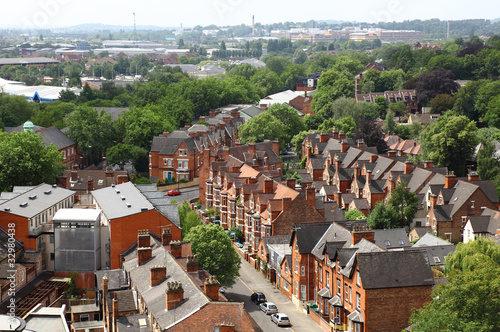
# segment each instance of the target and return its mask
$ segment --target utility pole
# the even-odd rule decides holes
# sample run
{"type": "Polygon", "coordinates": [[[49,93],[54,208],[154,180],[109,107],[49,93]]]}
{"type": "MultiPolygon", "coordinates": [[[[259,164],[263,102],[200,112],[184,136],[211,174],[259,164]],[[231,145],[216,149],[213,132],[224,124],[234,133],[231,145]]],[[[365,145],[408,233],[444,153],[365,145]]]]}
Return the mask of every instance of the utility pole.
{"type": "Polygon", "coordinates": [[[137,36],[136,21],[136,15],[137,14],[133,13],[134,19],[134,38],[137,43],[137,36]]]}

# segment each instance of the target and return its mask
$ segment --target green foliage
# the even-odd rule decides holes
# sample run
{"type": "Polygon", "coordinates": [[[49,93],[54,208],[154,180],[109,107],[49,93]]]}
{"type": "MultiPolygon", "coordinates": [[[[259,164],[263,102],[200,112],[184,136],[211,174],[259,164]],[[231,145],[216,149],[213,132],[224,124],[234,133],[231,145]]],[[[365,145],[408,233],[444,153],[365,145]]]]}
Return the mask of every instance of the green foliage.
{"type": "Polygon", "coordinates": [[[260,70],[254,75],[250,78],[251,83],[257,86],[261,87],[265,89],[265,95],[269,95],[274,94],[280,92],[283,88],[283,84],[279,76],[275,72],[271,71],[260,70]]]}
{"type": "Polygon", "coordinates": [[[343,131],[346,135],[346,136],[350,137],[354,134],[356,127],[356,122],[352,116],[349,115],[344,117],[337,120],[331,119],[325,120],[318,128],[318,132],[332,132],[334,126],[338,132],[343,131]]]}
{"type": "Polygon", "coordinates": [[[302,156],[302,144],[308,132],[306,131],[301,131],[301,132],[297,134],[292,138],[291,143],[294,147],[294,151],[298,157],[299,158],[303,157],[302,156]]]}
{"type": "Polygon", "coordinates": [[[399,227],[405,227],[409,226],[413,219],[417,211],[418,207],[418,199],[417,195],[409,190],[404,182],[400,182],[391,193],[391,196],[388,202],[388,206],[393,208],[396,213],[398,217],[399,227]]]}
{"type": "Polygon", "coordinates": [[[202,267],[212,274],[217,276],[218,281],[224,286],[230,286],[234,283],[236,278],[239,274],[239,269],[241,262],[239,255],[232,246],[230,238],[221,226],[211,225],[206,226],[198,226],[191,228],[187,236],[191,243],[192,252],[198,256],[198,260],[202,267]]]}
{"type": "Polygon", "coordinates": [[[284,89],[286,89],[295,90],[298,78],[306,75],[306,72],[304,66],[295,64],[293,65],[287,66],[280,76],[280,78],[283,84],[284,89]]]}
{"type": "Polygon", "coordinates": [[[390,229],[398,227],[398,215],[396,211],[390,206],[386,205],[382,202],[378,202],[367,218],[367,224],[374,229],[390,229]]]}
{"type": "Polygon", "coordinates": [[[451,95],[447,94],[438,94],[437,96],[432,99],[430,103],[431,105],[431,113],[437,114],[441,114],[449,110],[452,110],[454,105],[454,99],[451,95]]]}
{"type": "Polygon", "coordinates": [[[318,82],[317,89],[310,107],[316,112],[323,110],[329,110],[333,101],[341,97],[354,97],[354,83],[347,77],[343,74],[333,69],[322,74],[318,82]]]}
{"type": "Polygon", "coordinates": [[[188,234],[191,228],[198,226],[203,225],[203,224],[196,211],[192,211],[187,201],[185,201],[178,207],[179,213],[179,218],[182,230],[182,238],[184,239],[188,234]]]}
{"type": "Polygon", "coordinates": [[[495,147],[493,143],[484,141],[477,155],[477,171],[479,175],[481,180],[491,180],[495,178],[499,174],[500,168],[500,162],[496,156],[494,155],[495,151],[495,147]]]}
{"type": "Polygon", "coordinates": [[[265,139],[273,140],[278,138],[282,150],[285,146],[286,139],[290,136],[286,133],[287,126],[277,119],[269,112],[264,112],[249,120],[239,127],[239,136],[243,143],[246,144],[251,141],[254,142],[261,142],[265,139]]]}
{"type": "Polygon", "coordinates": [[[474,241],[458,244],[455,252],[447,257],[445,263],[446,273],[450,283],[438,286],[432,294],[432,301],[419,310],[414,310],[410,322],[413,331],[498,331],[500,327],[498,316],[500,309],[500,259],[500,246],[490,239],[479,238],[474,241]]]}
{"type": "Polygon", "coordinates": [[[35,103],[31,103],[27,101],[25,97],[20,96],[16,96],[4,95],[0,94],[0,120],[4,125],[8,127],[15,127],[21,125],[35,115],[38,105],[35,103]]]}
{"type": "Polygon", "coordinates": [[[63,171],[63,159],[62,154],[57,151],[57,149],[53,144],[46,148],[41,135],[30,132],[25,132],[8,134],[0,131],[0,191],[4,191],[11,190],[13,186],[34,186],[43,183],[55,183],[56,177],[63,171]]]}
{"type": "Polygon", "coordinates": [[[304,124],[302,120],[299,116],[296,110],[292,107],[286,104],[275,104],[270,106],[266,112],[273,116],[283,124],[285,128],[285,132],[284,143],[286,144],[290,143],[290,142],[295,135],[306,129],[304,124]]]}
{"type": "Polygon", "coordinates": [[[70,299],[75,300],[73,299],[78,299],[80,296],[84,291],[84,290],[77,287],[76,282],[78,277],[78,273],[74,272],[71,277],[67,284],[68,285],[65,291],[64,292],[65,299],[70,299]]]}
{"type": "Polygon", "coordinates": [[[243,232],[237,227],[231,227],[228,231],[228,235],[232,236],[231,235],[231,233],[235,232],[234,237],[238,242],[241,242],[244,238],[243,232]]]}
{"type": "Polygon", "coordinates": [[[290,59],[285,57],[280,56],[276,56],[274,57],[270,57],[266,62],[266,67],[270,70],[274,72],[279,76],[284,72],[287,66],[291,65],[291,63],[290,59]]]}
{"type": "Polygon", "coordinates": [[[448,167],[448,169],[454,171],[457,176],[463,176],[465,173],[465,163],[472,158],[476,146],[478,142],[476,135],[477,128],[475,122],[470,120],[464,116],[458,116],[452,111],[448,111],[435,122],[423,129],[420,137],[424,158],[432,160],[440,167],[448,167]]]}
{"type": "Polygon", "coordinates": [[[101,152],[116,144],[117,136],[112,124],[112,116],[103,110],[100,112],[89,107],[80,107],[67,119],[68,129],[67,135],[73,139],[82,151],[85,157],[90,157],[96,164],[100,159],[101,152]]]}
{"type": "Polygon", "coordinates": [[[452,109],[460,115],[464,115],[473,120],[477,122],[483,117],[485,113],[480,113],[476,108],[476,100],[478,99],[478,95],[479,91],[483,86],[487,84],[487,80],[481,80],[477,81],[470,81],[455,94],[455,103],[452,109]]]}
{"type": "Polygon", "coordinates": [[[349,221],[358,220],[365,220],[366,218],[366,216],[361,212],[357,210],[350,210],[345,213],[345,219],[349,221]]]}
{"type": "Polygon", "coordinates": [[[152,183],[149,179],[149,178],[141,176],[140,174],[135,174],[135,173],[130,176],[131,182],[137,185],[148,184],[152,184],[152,183]]]}
{"type": "Polygon", "coordinates": [[[137,171],[143,171],[147,170],[148,154],[148,150],[135,145],[125,144],[120,143],[116,145],[111,147],[106,150],[107,158],[108,163],[112,165],[118,165],[123,171],[125,164],[131,162],[134,166],[137,171]]]}
{"type": "Polygon", "coordinates": [[[40,126],[45,127],[55,126],[60,129],[64,128],[65,126],[64,118],[76,109],[75,104],[62,102],[60,103],[56,103],[42,104],[40,109],[32,118],[32,122],[40,126]]]}
{"type": "Polygon", "coordinates": [[[394,120],[394,113],[392,110],[388,110],[385,118],[385,122],[382,128],[382,129],[385,133],[389,133],[394,134],[396,130],[397,125],[394,120]]]}

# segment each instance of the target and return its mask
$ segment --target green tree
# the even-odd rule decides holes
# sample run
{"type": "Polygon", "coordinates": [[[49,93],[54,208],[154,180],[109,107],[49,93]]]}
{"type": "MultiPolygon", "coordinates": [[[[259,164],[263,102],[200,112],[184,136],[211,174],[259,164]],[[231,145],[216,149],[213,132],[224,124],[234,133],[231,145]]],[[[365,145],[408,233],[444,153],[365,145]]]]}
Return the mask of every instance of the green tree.
{"type": "Polygon", "coordinates": [[[266,62],[266,67],[270,70],[274,72],[279,76],[280,76],[284,71],[291,63],[290,59],[280,56],[276,56],[274,57],[270,57],[266,62]]]}
{"type": "Polygon", "coordinates": [[[246,144],[251,141],[256,142],[261,142],[265,139],[273,140],[277,138],[280,142],[280,147],[282,150],[285,146],[285,141],[288,136],[286,132],[286,127],[283,123],[268,112],[264,112],[249,120],[239,127],[239,136],[243,143],[246,144]]]}
{"type": "Polygon", "coordinates": [[[437,114],[441,114],[449,110],[452,110],[454,105],[454,99],[451,95],[447,94],[438,94],[437,96],[432,99],[430,103],[431,105],[431,112],[437,114]]]}
{"type": "Polygon", "coordinates": [[[494,144],[490,142],[484,141],[478,153],[477,158],[477,171],[482,181],[483,180],[492,180],[499,174],[500,166],[500,162],[495,155],[495,148],[494,144]]]}
{"type": "Polygon", "coordinates": [[[4,123],[5,126],[9,127],[13,127],[21,125],[35,115],[38,107],[37,103],[31,103],[27,101],[25,97],[20,96],[16,96],[4,95],[0,94],[0,121],[4,123]]]}
{"type": "Polygon", "coordinates": [[[385,133],[390,134],[388,133],[394,134],[396,130],[397,125],[394,120],[394,113],[392,110],[388,110],[385,118],[385,122],[382,128],[385,133]]]}
{"type": "Polygon", "coordinates": [[[207,226],[197,226],[190,229],[187,237],[191,243],[192,252],[198,256],[198,260],[203,268],[213,275],[217,276],[218,281],[224,286],[231,286],[239,275],[239,269],[241,262],[239,255],[232,246],[230,238],[221,226],[211,224],[207,226]]]}
{"type": "Polygon", "coordinates": [[[358,220],[365,220],[366,218],[366,217],[363,213],[358,210],[350,210],[345,213],[345,219],[349,221],[358,220]]]}
{"type": "Polygon", "coordinates": [[[296,88],[297,82],[299,77],[304,77],[306,73],[304,66],[295,64],[293,65],[287,66],[285,70],[283,72],[280,77],[285,89],[295,90],[296,88]]]}
{"type": "Polygon", "coordinates": [[[481,114],[475,105],[478,98],[479,89],[489,82],[486,80],[480,80],[478,81],[470,81],[455,94],[455,101],[453,109],[456,112],[460,115],[464,115],[473,120],[477,122],[483,117],[485,113],[481,114]]]}
{"type": "Polygon", "coordinates": [[[378,202],[367,218],[367,224],[374,229],[391,229],[399,227],[398,216],[397,212],[390,206],[386,205],[382,202],[378,202]]]}
{"type": "Polygon", "coordinates": [[[265,94],[268,95],[274,94],[280,92],[283,88],[283,84],[279,76],[275,72],[269,71],[259,70],[256,74],[252,76],[250,80],[252,84],[261,87],[265,89],[265,94]]]}
{"type": "MultiPolygon", "coordinates": [[[[479,117],[486,116],[489,109],[489,104],[491,99],[500,94],[500,81],[495,81],[482,85],[477,91],[477,95],[475,104],[475,108],[479,115],[479,117]]],[[[496,122],[496,117],[493,117],[493,114],[488,115],[492,122],[496,122]]]]}
{"type": "Polygon", "coordinates": [[[241,64],[243,65],[238,65],[233,68],[225,74],[229,77],[234,76],[240,76],[244,77],[248,80],[249,80],[257,73],[257,69],[253,66],[249,64],[241,64]]]}
{"type": "Polygon", "coordinates": [[[307,54],[303,50],[298,48],[294,53],[292,62],[294,63],[292,64],[303,64],[307,59],[307,54]]]}
{"type": "Polygon", "coordinates": [[[25,132],[8,134],[0,131],[0,191],[4,191],[11,190],[13,186],[33,186],[42,183],[55,183],[56,177],[63,171],[62,154],[58,152],[54,145],[46,147],[41,136],[33,132],[25,132]]]}
{"type": "Polygon", "coordinates": [[[82,151],[85,157],[91,158],[94,163],[99,162],[102,151],[116,144],[117,136],[112,124],[112,116],[103,110],[101,112],[89,107],[80,107],[67,119],[68,129],[68,136],[73,139],[82,151]]]}
{"type": "Polygon", "coordinates": [[[267,112],[274,117],[280,121],[285,127],[285,135],[284,139],[286,144],[290,143],[293,137],[297,134],[306,129],[304,124],[302,120],[299,116],[296,110],[292,107],[286,104],[275,104],[270,106],[267,112]]]}
{"type": "Polygon", "coordinates": [[[64,118],[76,109],[75,104],[71,103],[66,103],[62,103],[52,104],[48,104],[43,108],[40,109],[32,119],[32,122],[38,125],[45,127],[55,126],[60,129],[64,128],[65,126],[64,118]]]}
{"type": "Polygon", "coordinates": [[[291,143],[294,147],[294,150],[293,150],[299,158],[302,158],[302,144],[308,132],[304,130],[297,134],[292,138],[291,143]]]}
{"type": "Polygon", "coordinates": [[[147,170],[147,164],[148,150],[141,147],[129,144],[124,144],[120,143],[116,145],[111,147],[106,150],[107,162],[112,165],[117,165],[123,170],[125,165],[130,162],[133,164],[134,168],[138,171],[142,171],[147,170]]]}
{"type": "Polygon", "coordinates": [[[467,160],[471,160],[476,146],[478,142],[476,135],[477,128],[475,122],[470,120],[464,116],[458,116],[452,110],[444,114],[435,122],[424,128],[420,136],[423,153],[424,158],[432,160],[441,167],[448,167],[449,170],[454,171],[457,176],[463,176],[465,173],[465,165],[467,160]]]}
{"type": "Polygon", "coordinates": [[[191,210],[188,202],[184,201],[181,205],[178,206],[179,218],[182,230],[182,238],[184,239],[188,234],[191,228],[202,225],[204,224],[202,222],[195,211],[191,210]]]}
{"type": "Polygon", "coordinates": [[[388,206],[393,208],[396,213],[398,217],[399,226],[404,227],[409,226],[413,219],[417,211],[419,201],[417,195],[409,190],[404,182],[399,182],[395,189],[391,192],[391,196],[388,202],[388,206]]]}
{"type": "Polygon", "coordinates": [[[322,74],[318,82],[317,91],[314,96],[311,107],[315,112],[325,109],[326,110],[330,109],[333,101],[341,97],[352,97],[354,94],[354,83],[345,76],[345,75],[334,70],[330,70],[322,74]]]}

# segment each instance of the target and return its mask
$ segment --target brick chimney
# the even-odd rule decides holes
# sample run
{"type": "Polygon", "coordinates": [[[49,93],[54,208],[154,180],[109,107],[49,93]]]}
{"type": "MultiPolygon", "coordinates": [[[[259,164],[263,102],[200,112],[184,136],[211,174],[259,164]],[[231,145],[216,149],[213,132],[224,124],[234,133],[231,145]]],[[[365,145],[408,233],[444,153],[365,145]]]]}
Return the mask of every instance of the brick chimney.
{"type": "Polygon", "coordinates": [[[320,143],[326,143],[328,141],[329,137],[328,133],[326,132],[321,132],[320,135],[320,143]]]}
{"type": "Polygon", "coordinates": [[[353,230],[351,233],[351,244],[353,245],[360,241],[363,238],[369,241],[374,243],[374,232],[371,228],[370,226],[354,226],[353,230]]]}
{"type": "Polygon", "coordinates": [[[449,171],[445,177],[445,184],[444,188],[447,189],[448,189],[452,188],[456,181],[456,176],[455,176],[453,171],[449,171]]]}
{"type": "Polygon", "coordinates": [[[287,187],[292,189],[295,190],[296,183],[296,179],[294,178],[289,178],[287,179],[286,180],[286,185],[287,187]]]}
{"type": "Polygon", "coordinates": [[[199,264],[197,259],[197,255],[188,255],[187,258],[187,272],[190,273],[198,273],[199,269],[199,264]]]}
{"type": "Polygon", "coordinates": [[[181,258],[182,256],[182,245],[181,241],[171,241],[170,244],[170,251],[172,255],[176,258],[181,258]]]}
{"type": "Polygon", "coordinates": [[[349,147],[348,142],[347,144],[347,140],[343,139],[342,138],[341,147],[341,151],[339,152],[343,153],[347,151],[349,147]]]}
{"type": "Polygon", "coordinates": [[[239,119],[240,118],[240,114],[238,110],[234,109],[236,110],[232,110],[231,112],[231,116],[235,119],[239,119]]]}
{"type": "Polygon", "coordinates": [[[334,201],[338,204],[336,205],[340,208],[342,208],[342,194],[340,190],[336,190],[338,191],[334,193],[334,201]]]}
{"type": "Polygon", "coordinates": [[[272,141],[273,149],[273,150],[276,154],[277,155],[281,154],[280,153],[280,149],[279,142],[278,138],[274,138],[276,139],[272,141]]]}
{"type": "Polygon", "coordinates": [[[170,243],[172,239],[171,229],[169,228],[163,228],[162,233],[162,244],[163,246],[167,246],[171,244],[170,243]]]}
{"type": "Polygon", "coordinates": [[[214,109],[210,109],[209,113],[209,117],[211,118],[215,117],[215,110],[214,109]]]}
{"type": "Polygon", "coordinates": [[[437,205],[437,195],[435,194],[431,194],[430,199],[430,205],[431,209],[434,209],[437,205]]]}
{"type": "Polygon", "coordinates": [[[396,151],[394,150],[389,150],[387,154],[388,157],[396,157],[396,151]]]}
{"type": "Polygon", "coordinates": [[[169,136],[170,133],[168,132],[164,132],[163,131],[162,136],[165,137],[169,136]]]}
{"type": "Polygon", "coordinates": [[[218,301],[219,297],[219,284],[216,276],[212,275],[205,279],[204,286],[204,290],[207,295],[210,299],[214,301],[218,301]]]}
{"type": "Polygon", "coordinates": [[[226,161],[226,159],[229,155],[229,147],[225,145],[224,145],[222,153],[224,161],[225,159],[226,161]]]}
{"type": "Polygon", "coordinates": [[[146,247],[150,247],[151,245],[150,240],[150,236],[148,230],[138,230],[138,248],[146,247]]]}
{"type": "Polygon", "coordinates": [[[475,172],[473,171],[468,174],[468,181],[479,181],[479,175],[475,172]]]}
{"type": "Polygon", "coordinates": [[[184,300],[184,291],[182,287],[182,282],[168,282],[167,285],[166,292],[165,290],[166,296],[166,309],[169,310],[173,308],[178,304],[184,300]]]}
{"type": "Polygon", "coordinates": [[[367,170],[366,173],[366,182],[369,184],[371,184],[371,179],[372,175],[371,172],[372,174],[371,170],[367,170]]]}
{"type": "Polygon", "coordinates": [[[205,116],[203,115],[199,117],[199,121],[205,121],[205,116]]]}
{"type": "Polygon", "coordinates": [[[315,209],[315,187],[307,187],[305,190],[306,202],[307,200],[308,205],[314,209],[315,209]]]}
{"type": "Polygon", "coordinates": [[[392,192],[395,188],[395,182],[393,176],[391,175],[388,180],[388,192],[392,192]]]}
{"type": "Polygon", "coordinates": [[[287,209],[291,206],[292,202],[292,201],[291,197],[283,197],[282,199],[283,211],[287,209]]]}
{"type": "Polygon", "coordinates": [[[166,266],[154,266],[150,267],[150,286],[152,287],[166,279],[166,270],[167,272],[166,266]]]}
{"type": "Polygon", "coordinates": [[[346,135],[345,137],[345,132],[343,131],[339,131],[339,139],[345,139],[346,135]]]}
{"type": "Polygon", "coordinates": [[[117,293],[112,294],[114,295],[112,302],[112,306],[113,322],[113,331],[118,331],[117,326],[117,321],[119,313],[118,301],[117,297],[117,293]]]}
{"type": "Polygon", "coordinates": [[[192,126],[188,123],[186,123],[184,127],[185,130],[187,130],[192,126]]]}
{"type": "Polygon", "coordinates": [[[427,160],[425,161],[424,162],[424,168],[433,168],[434,166],[433,162],[431,160],[427,160]]]}
{"type": "Polygon", "coordinates": [[[70,181],[73,182],[77,182],[78,180],[78,172],[76,170],[72,170],[71,173],[70,181]]]}
{"type": "Polygon", "coordinates": [[[363,139],[358,139],[357,144],[358,148],[362,148],[365,147],[365,143],[363,139]]]}
{"type": "Polygon", "coordinates": [[[240,139],[235,139],[234,144],[236,146],[241,146],[242,144],[240,139]]]}
{"type": "Polygon", "coordinates": [[[337,129],[335,128],[337,127],[333,127],[332,130],[333,138],[339,138],[339,134],[337,129]]]}
{"type": "Polygon", "coordinates": [[[269,194],[273,192],[273,187],[274,181],[271,179],[265,179],[264,182],[264,192],[265,194],[269,194]]]}
{"type": "Polygon", "coordinates": [[[378,155],[374,154],[373,154],[371,155],[370,156],[370,163],[375,163],[378,158],[378,155]]]}
{"type": "Polygon", "coordinates": [[[307,147],[307,151],[306,149],[307,153],[307,157],[310,158],[312,155],[312,147],[307,147]]]}
{"type": "Polygon", "coordinates": [[[103,276],[102,281],[102,300],[103,312],[105,315],[107,311],[106,307],[107,305],[108,287],[108,278],[105,276],[103,276]]]}
{"type": "Polygon", "coordinates": [[[152,248],[150,247],[139,247],[137,250],[138,264],[139,266],[150,260],[152,257],[152,248]]]}
{"type": "Polygon", "coordinates": [[[255,143],[251,142],[249,142],[248,147],[248,152],[251,153],[255,154],[256,152],[256,147],[255,143]]]}
{"type": "Polygon", "coordinates": [[[410,174],[414,167],[413,162],[411,160],[407,159],[405,162],[404,167],[404,174],[410,174]]]}

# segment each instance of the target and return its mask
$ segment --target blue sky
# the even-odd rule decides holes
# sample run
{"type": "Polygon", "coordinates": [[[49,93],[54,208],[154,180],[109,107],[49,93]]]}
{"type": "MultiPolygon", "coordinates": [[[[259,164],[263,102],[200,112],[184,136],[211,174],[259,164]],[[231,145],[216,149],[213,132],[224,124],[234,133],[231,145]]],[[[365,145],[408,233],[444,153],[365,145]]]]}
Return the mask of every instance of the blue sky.
{"type": "Polygon", "coordinates": [[[133,25],[133,14],[135,11],[138,25],[153,25],[169,27],[175,27],[183,23],[184,27],[199,25],[205,26],[210,24],[223,25],[251,24],[251,18],[254,14],[256,22],[267,23],[290,21],[327,20],[380,21],[396,21],[437,18],[447,20],[479,18],[494,19],[500,16],[500,1],[491,1],[479,0],[474,2],[462,0],[422,0],[418,1],[396,0],[358,0],[354,1],[320,0],[308,1],[290,0],[286,1],[278,0],[185,0],[181,1],[163,0],[123,0],[119,1],[101,0],[26,0],[8,1],[4,0],[0,14],[0,27],[36,27],[40,28],[65,27],[85,23],[101,23],[117,25],[133,25]]]}

